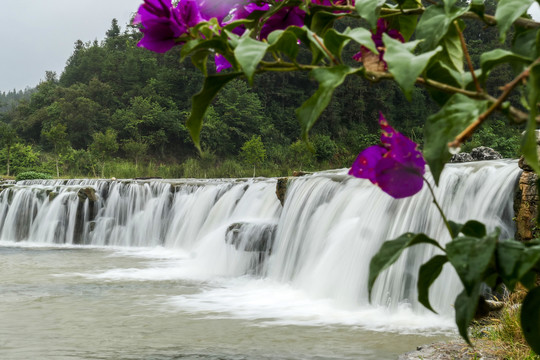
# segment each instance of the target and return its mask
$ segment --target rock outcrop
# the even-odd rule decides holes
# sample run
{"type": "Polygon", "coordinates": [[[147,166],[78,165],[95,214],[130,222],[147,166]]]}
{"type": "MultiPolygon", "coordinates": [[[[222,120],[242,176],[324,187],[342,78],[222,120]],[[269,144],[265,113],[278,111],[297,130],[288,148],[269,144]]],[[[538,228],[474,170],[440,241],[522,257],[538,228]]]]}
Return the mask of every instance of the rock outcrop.
{"type": "Polygon", "coordinates": [[[471,153],[465,153],[467,152],[460,153],[453,155],[450,161],[452,163],[457,163],[474,161],[493,160],[497,160],[503,158],[501,154],[495,150],[491,148],[483,146],[472,149],[471,153]]]}
{"type": "Polygon", "coordinates": [[[488,147],[482,146],[475,148],[471,151],[471,157],[472,157],[474,161],[493,160],[497,160],[503,158],[501,154],[493,149],[488,147]]]}
{"type": "Polygon", "coordinates": [[[515,193],[514,203],[514,207],[516,226],[516,232],[515,236],[516,240],[521,241],[531,240],[540,236],[540,230],[537,222],[538,210],[538,200],[539,200],[537,188],[538,177],[533,171],[529,171],[526,164],[522,161],[520,161],[520,165],[524,170],[520,176],[518,186],[515,193]]]}

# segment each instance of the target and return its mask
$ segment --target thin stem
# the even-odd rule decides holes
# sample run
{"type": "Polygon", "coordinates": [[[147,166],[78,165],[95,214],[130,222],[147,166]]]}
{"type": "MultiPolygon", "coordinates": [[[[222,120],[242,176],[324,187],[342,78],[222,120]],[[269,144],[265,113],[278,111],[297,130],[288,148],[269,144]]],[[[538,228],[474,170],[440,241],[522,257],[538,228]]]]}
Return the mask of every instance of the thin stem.
{"type": "Polygon", "coordinates": [[[441,207],[437,200],[433,189],[429,181],[424,177],[423,178],[423,179],[427,186],[432,196],[433,202],[437,208],[444,222],[446,227],[449,232],[451,238],[455,238],[451,227],[448,220],[441,207]]]}
{"type": "Polygon", "coordinates": [[[533,66],[540,63],[540,58],[538,58],[528,67],[520,74],[509,83],[504,86],[504,91],[495,102],[470,125],[457,136],[453,141],[448,144],[448,147],[455,148],[459,147],[465,140],[469,138],[480,125],[498,108],[499,108],[509,95],[514,88],[524,79],[528,77],[533,66]]]}
{"type": "Polygon", "coordinates": [[[339,65],[339,62],[334,56],[327,48],[317,35],[318,34],[313,33],[313,36],[316,41],[319,45],[324,51],[334,64],[339,65]]]}
{"type": "Polygon", "coordinates": [[[477,92],[480,93],[483,91],[481,87],[475,74],[474,68],[472,63],[464,37],[460,27],[457,21],[454,21],[454,25],[459,35],[460,40],[463,51],[464,54],[472,77],[476,87],[477,92]]]}

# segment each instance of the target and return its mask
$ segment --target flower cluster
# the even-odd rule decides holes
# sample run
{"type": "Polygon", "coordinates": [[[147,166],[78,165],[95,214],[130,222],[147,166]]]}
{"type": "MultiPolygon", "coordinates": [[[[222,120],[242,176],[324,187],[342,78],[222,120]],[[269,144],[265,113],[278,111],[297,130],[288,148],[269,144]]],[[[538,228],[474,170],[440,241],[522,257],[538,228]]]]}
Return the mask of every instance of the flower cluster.
{"type": "Polygon", "coordinates": [[[350,169],[349,174],[359,178],[369,179],[373,184],[378,185],[383,191],[395,198],[402,198],[414,195],[421,190],[423,183],[423,178],[426,163],[416,143],[392,128],[381,113],[379,117],[379,123],[382,131],[381,138],[381,145],[370,146],[360,153],[350,169]]]}
{"type": "MultiPolygon", "coordinates": [[[[189,29],[201,22],[216,18],[219,24],[223,26],[238,20],[246,19],[255,11],[266,11],[270,9],[269,3],[248,0],[180,0],[176,6],[172,5],[172,0],[144,0],[134,20],[134,24],[141,24],[141,32],[145,35],[137,45],[156,52],[163,53],[175,46],[184,43],[179,38],[189,34],[189,29]]],[[[271,32],[277,30],[283,30],[291,26],[303,27],[306,15],[305,11],[296,6],[284,6],[265,20],[261,27],[258,39],[265,40],[271,32]]],[[[347,4],[347,0],[311,0],[315,4],[323,6],[343,5],[347,4]]],[[[216,54],[216,66],[218,72],[231,66],[223,56],[216,54]]],[[[231,31],[238,35],[242,35],[246,29],[244,25],[239,25],[231,31]]],[[[348,0],[354,5],[354,0],[348,0]]]]}

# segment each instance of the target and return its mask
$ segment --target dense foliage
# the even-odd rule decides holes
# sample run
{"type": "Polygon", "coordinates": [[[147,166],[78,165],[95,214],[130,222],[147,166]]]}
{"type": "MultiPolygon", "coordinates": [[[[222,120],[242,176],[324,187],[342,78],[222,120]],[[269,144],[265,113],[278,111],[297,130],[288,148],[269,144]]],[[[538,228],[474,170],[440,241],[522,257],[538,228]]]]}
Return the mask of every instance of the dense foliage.
{"type": "MultiPolygon", "coordinates": [[[[191,112],[191,97],[202,85],[203,77],[200,71],[188,61],[179,63],[180,49],[175,48],[164,54],[158,54],[136,47],[142,35],[130,25],[123,32],[115,19],[102,42],[77,42],[62,74],[48,72],[44,80],[35,89],[17,92],[0,93],[0,121],[14,131],[17,137],[10,135],[0,136],[6,149],[6,141],[30,146],[40,159],[39,163],[28,168],[60,175],[83,176],[192,176],[199,173],[209,176],[226,176],[233,162],[239,176],[251,176],[253,165],[240,157],[242,147],[255,135],[260,135],[266,152],[264,160],[257,165],[259,175],[285,175],[293,170],[348,167],[359,151],[376,141],[378,129],[375,120],[379,111],[400,124],[400,131],[419,143],[423,142],[423,120],[438,108],[423,87],[412,88],[410,103],[395,83],[382,81],[375,84],[348,78],[335,91],[332,100],[311,132],[311,148],[298,143],[301,131],[294,110],[312,95],[316,84],[306,72],[284,73],[266,73],[256,77],[252,88],[241,78],[230,81],[207,109],[201,133],[201,147],[211,158],[202,159],[193,146],[185,122],[191,112]],[[117,147],[110,148],[105,157],[91,147],[98,133],[106,134],[108,130],[115,131],[117,147]],[[209,160],[213,165],[205,170],[209,160]]],[[[488,124],[472,139],[471,144],[492,146],[506,157],[517,157],[520,129],[494,124],[488,124]]],[[[496,28],[485,28],[476,22],[467,20],[469,27],[465,33],[474,63],[478,64],[480,55],[485,49],[499,45],[496,28]]],[[[495,88],[513,77],[510,67],[497,67],[488,80],[488,86],[495,88]]],[[[345,18],[335,21],[335,29],[343,30],[348,26],[368,26],[362,19],[345,18]]],[[[343,48],[342,60],[353,65],[358,46],[351,44],[343,48]]],[[[309,61],[311,55],[307,47],[299,46],[298,60],[309,61]]],[[[7,161],[0,161],[0,171],[7,174],[7,161]]],[[[12,167],[9,174],[15,174],[25,168],[12,167]]],[[[490,2],[488,11],[494,11],[494,5],[490,2]]],[[[503,125],[505,120],[499,116],[499,122],[503,125]]]]}

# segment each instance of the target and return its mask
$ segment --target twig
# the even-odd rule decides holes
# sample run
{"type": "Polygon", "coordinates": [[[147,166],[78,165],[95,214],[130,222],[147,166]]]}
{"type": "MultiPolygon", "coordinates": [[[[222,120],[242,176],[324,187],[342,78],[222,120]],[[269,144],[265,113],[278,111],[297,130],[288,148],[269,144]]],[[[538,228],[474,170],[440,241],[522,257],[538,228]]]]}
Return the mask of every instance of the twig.
{"type": "MultiPolygon", "coordinates": [[[[475,122],[470,125],[457,136],[452,142],[448,143],[448,147],[455,148],[459,147],[463,142],[471,136],[474,132],[489,116],[494,111],[501,106],[513,89],[524,79],[528,77],[533,66],[540,63],[540,58],[538,58],[528,67],[520,74],[509,83],[504,86],[504,91],[488,109],[477,118],[475,122]]],[[[536,106],[536,104],[532,104],[532,106],[536,106]]]]}
{"type": "Polygon", "coordinates": [[[467,45],[466,43],[462,32],[457,21],[454,21],[454,26],[455,26],[458,33],[463,51],[464,54],[471,74],[476,87],[477,92],[481,93],[482,89],[475,74],[474,68],[468,51],[467,45]]]}
{"type": "Polygon", "coordinates": [[[334,64],[339,65],[340,63],[326,47],[317,35],[318,34],[313,33],[313,37],[319,45],[324,51],[334,64]]]}
{"type": "MultiPolygon", "coordinates": [[[[451,94],[455,93],[459,93],[474,99],[486,100],[492,103],[496,103],[498,99],[484,92],[481,93],[470,91],[455,87],[429,79],[423,78],[417,78],[416,83],[451,94]]],[[[519,124],[527,122],[530,115],[512,106],[507,109],[509,115],[516,124],[519,124]]],[[[395,78],[389,73],[365,71],[365,77],[372,82],[377,82],[381,80],[391,80],[395,78]]],[[[540,115],[537,119],[537,122],[540,123],[540,115]]],[[[502,106],[501,102],[498,107],[502,106]]]]}
{"type": "Polygon", "coordinates": [[[446,227],[449,232],[451,239],[453,239],[458,234],[454,234],[451,227],[449,222],[445,214],[437,200],[433,189],[429,181],[424,177],[423,178],[423,179],[427,186],[432,196],[433,202],[437,208],[444,222],[446,227]]]}
{"type": "MultiPolygon", "coordinates": [[[[426,9],[425,7],[420,7],[422,8],[411,9],[381,8],[380,12],[381,16],[411,15],[420,15],[424,13],[426,9]]],[[[459,17],[459,18],[480,20],[491,26],[497,25],[497,22],[494,16],[486,14],[482,18],[472,11],[467,11],[459,17]]],[[[357,17],[358,15],[355,10],[355,7],[351,5],[336,5],[325,7],[326,11],[338,11],[346,13],[349,13],[348,16],[357,17]]],[[[514,24],[529,29],[538,28],[540,27],[540,23],[530,19],[520,17],[515,20],[514,24]]]]}

